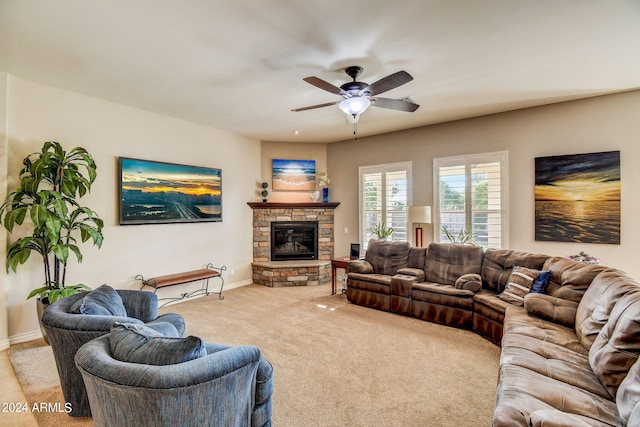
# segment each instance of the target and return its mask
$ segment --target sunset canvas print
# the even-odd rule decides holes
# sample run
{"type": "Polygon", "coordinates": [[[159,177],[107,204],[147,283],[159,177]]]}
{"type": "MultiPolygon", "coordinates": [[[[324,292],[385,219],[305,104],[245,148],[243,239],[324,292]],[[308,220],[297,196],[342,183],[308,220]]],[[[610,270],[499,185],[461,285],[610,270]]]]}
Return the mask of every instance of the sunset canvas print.
{"type": "Polygon", "coordinates": [[[540,241],[548,241],[611,244],[620,244],[620,204],[621,196],[620,169],[620,151],[605,152],[535,158],[535,240],[540,241]]]}
{"type": "Polygon", "coordinates": [[[272,184],[273,190],[280,191],[314,191],[316,188],[316,175],[315,177],[316,167],[315,160],[297,160],[273,159],[272,164],[272,184]]]}
{"type": "Polygon", "coordinates": [[[222,221],[222,169],[191,166],[126,158],[120,158],[120,224],[164,223],[183,222],[222,221]]]}

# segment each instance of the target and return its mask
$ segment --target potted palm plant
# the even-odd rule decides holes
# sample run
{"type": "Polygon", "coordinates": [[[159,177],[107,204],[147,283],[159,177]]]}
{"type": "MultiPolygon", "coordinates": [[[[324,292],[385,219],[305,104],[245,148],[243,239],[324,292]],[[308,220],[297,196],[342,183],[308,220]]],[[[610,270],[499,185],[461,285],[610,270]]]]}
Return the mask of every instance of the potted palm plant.
{"type": "Polygon", "coordinates": [[[95,246],[100,247],[103,241],[102,229],[103,222],[92,209],[80,206],[77,200],[84,196],[90,189],[96,177],[96,165],[92,157],[84,148],[78,147],[66,152],[58,142],[50,141],[44,143],[41,152],[31,154],[23,160],[23,167],[20,172],[20,181],[16,190],[10,193],[0,208],[0,221],[10,234],[15,226],[24,224],[32,229],[31,234],[19,238],[8,247],[6,262],[7,269],[16,272],[18,265],[24,264],[33,252],[42,258],[44,281],[29,293],[27,299],[37,296],[43,304],[51,303],[61,298],[90,288],[83,284],[66,285],[66,277],[68,262],[72,252],[75,256],[78,262],[82,262],[82,254],[77,244],[77,236],[83,242],[90,240],[95,246]]]}

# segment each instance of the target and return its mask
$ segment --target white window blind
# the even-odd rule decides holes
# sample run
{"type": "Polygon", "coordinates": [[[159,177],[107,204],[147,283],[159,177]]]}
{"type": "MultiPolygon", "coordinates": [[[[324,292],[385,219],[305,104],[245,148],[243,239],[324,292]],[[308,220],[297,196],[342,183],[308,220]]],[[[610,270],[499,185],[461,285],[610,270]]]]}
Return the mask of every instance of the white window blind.
{"type": "Polygon", "coordinates": [[[383,223],[388,227],[392,228],[393,232],[389,240],[398,241],[407,241],[407,207],[409,203],[411,168],[411,162],[364,167],[360,167],[360,242],[365,249],[368,242],[371,238],[375,238],[372,231],[376,224],[383,223]]]}
{"type": "Polygon", "coordinates": [[[495,248],[508,247],[507,231],[508,206],[506,200],[507,195],[506,152],[498,152],[457,157],[434,159],[434,182],[438,187],[434,189],[435,203],[434,228],[440,231],[435,233],[437,241],[446,242],[450,241],[443,227],[458,241],[464,232],[469,232],[471,240],[485,248],[495,248]]]}

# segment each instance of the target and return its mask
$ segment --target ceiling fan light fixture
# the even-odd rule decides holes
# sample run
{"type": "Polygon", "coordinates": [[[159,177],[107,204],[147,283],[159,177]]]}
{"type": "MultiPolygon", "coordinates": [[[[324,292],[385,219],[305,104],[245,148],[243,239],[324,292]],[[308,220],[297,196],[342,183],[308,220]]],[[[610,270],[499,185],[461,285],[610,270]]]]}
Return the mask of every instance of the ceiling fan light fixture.
{"type": "Polygon", "coordinates": [[[357,96],[347,98],[339,103],[339,107],[344,113],[352,116],[356,116],[364,112],[369,106],[372,102],[367,98],[357,96]]]}

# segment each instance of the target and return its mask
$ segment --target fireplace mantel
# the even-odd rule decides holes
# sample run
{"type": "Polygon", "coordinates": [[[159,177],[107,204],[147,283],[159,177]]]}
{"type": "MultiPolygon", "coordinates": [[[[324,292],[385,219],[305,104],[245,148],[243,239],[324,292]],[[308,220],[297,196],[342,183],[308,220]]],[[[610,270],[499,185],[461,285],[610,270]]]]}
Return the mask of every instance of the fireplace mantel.
{"type": "Polygon", "coordinates": [[[305,209],[315,209],[313,208],[322,209],[334,209],[341,204],[338,202],[330,202],[326,203],[320,202],[246,202],[252,209],[256,209],[291,208],[296,209],[300,208],[305,209]]]}

